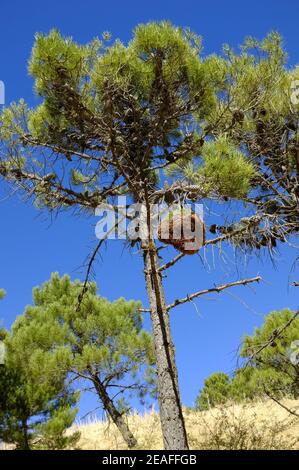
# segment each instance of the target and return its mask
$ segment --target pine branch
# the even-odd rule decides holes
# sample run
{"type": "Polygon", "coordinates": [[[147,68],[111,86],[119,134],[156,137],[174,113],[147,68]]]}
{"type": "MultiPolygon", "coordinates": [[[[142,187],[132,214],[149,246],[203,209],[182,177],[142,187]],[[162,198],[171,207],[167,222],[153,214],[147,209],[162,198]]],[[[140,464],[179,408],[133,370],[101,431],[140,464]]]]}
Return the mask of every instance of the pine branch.
{"type": "MultiPolygon", "coordinates": [[[[228,240],[234,237],[235,236],[247,231],[249,226],[255,225],[262,219],[258,216],[254,216],[250,218],[249,218],[246,224],[246,225],[243,226],[233,231],[227,233],[215,238],[206,241],[204,245],[204,247],[211,245],[214,245],[223,241],[228,240]]],[[[170,261],[161,266],[159,269],[161,272],[171,267],[184,257],[186,255],[183,253],[181,253],[178,255],[170,261]]]]}
{"type": "Polygon", "coordinates": [[[78,192],[55,181],[48,178],[48,175],[41,176],[36,173],[32,173],[19,168],[15,168],[7,169],[4,165],[0,163],[0,175],[9,180],[11,179],[20,184],[23,190],[24,190],[31,194],[35,194],[37,196],[41,195],[40,190],[41,186],[45,189],[45,193],[42,195],[51,199],[60,205],[64,205],[70,207],[77,205],[91,209],[95,209],[99,204],[103,198],[114,195],[118,195],[120,189],[124,186],[124,182],[118,185],[112,184],[101,191],[85,194],[81,192],[78,192]],[[31,183],[32,186],[27,185],[25,188],[22,184],[31,183]]]}
{"type": "Polygon", "coordinates": [[[167,311],[177,306],[193,300],[193,299],[205,294],[213,292],[218,292],[218,293],[228,288],[235,286],[242,285],[246,285],[253,282],[258,282],[262,279],[259,275],[255,277],[250,279],[245,279],[238,281],[207,289],[191,294],[187,295],[186,297],[181,299],[176,299],[171,305],[170,303],[167,307],[167,311]]]}
{"type": "Polygon", "coordinates": [[[203,190],[201,186],[197,185],[188,185],[181,182],[177,182],[169,187],[160,189],[156,191],[151,195],[151,199],[153,202],[157,202],[163,198],[168,195],[174,198],[175,195],[183,195],[186,197],[195,198],[202,198],[206,196],[206,194],[203,190]]]}
{"type": "Polygon", "coordinates": [[[282,333],[291,325],[298,316],[299,314],[299,309],[298,311],[294,313],[293,317],[286,322],[279,330],[275,330],[271,335],[268,341],[265,343],[256,351],[250,356],[244,368],[246,368],[258,354],[259,354],[276,340],[280,338],[281,338],[282,333]]]}
{"type": "MultiPolygon", "coordinates": [[[[56,153],[65,155],[69,158],[74,155],[78,157],[83,160],[91,161],[95,161],[101,163],[106,163],[113,164],[112,160],[108,162],[106,159],[101,156],[99,157],[82,152],[76,151],[78,150],[63,147],[60,145],[39,141],[38,139],[34,139],[29,135],[21,135],[20,140],[24,142],[28,145],[39,147],[47,148],[51,150],[56,153]]],[[[101,150],[104,150],[104,145],[101,150]]]]}

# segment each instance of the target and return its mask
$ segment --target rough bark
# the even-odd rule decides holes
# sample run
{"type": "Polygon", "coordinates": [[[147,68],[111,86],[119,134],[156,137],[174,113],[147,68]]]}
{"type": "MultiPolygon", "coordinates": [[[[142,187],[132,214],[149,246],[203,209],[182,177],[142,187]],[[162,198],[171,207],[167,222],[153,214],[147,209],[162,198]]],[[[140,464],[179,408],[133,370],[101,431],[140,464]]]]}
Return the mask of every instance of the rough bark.
{"type": "Polygon", "coordinates": [[[161,274],[157,271],[159,266],[158,262],[157,249],[152,239],[148,246],[143,247],[145,277],[150,306],[153,335],[157,368],[158,393],[160,412],[160,416],[164,445],[165,449],[170,450],[188,450],[188,445],[186,432],[179,392],[178,383],[178,377],[175,359],[175,352],[172,340],[169,318],[169,314],[166,308],[165,296],[162,284],[161,274]]]}
{"type": "Polygon", "coordinates": [[[113,402],[110,398],[105,388],[100,380],[98,376],[94,376],[93,381],[98,395],[103,404],[104,408],[120,432],[123,438],[127,444],[129,448],[133,448],[138,444],[136,439],[130,430],[121,413],[118,411],[113,402]]]}

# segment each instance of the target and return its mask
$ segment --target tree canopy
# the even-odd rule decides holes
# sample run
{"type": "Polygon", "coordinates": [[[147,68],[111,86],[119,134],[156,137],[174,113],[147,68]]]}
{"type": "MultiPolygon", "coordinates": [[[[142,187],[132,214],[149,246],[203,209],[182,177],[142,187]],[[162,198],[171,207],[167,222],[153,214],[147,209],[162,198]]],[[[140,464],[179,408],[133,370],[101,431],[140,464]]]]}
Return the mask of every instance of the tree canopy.
{"type": "Polygon", "coordinates": [[[295,353],[295,343],[298,351],[298,345],[299,325],[298,313],[294,312],[289,309],[285,309],[278,311],[273,311],[266,316],[263,325],[255,330],[253,334],[244,338],[240,354],[243,364],[235,370],[232,377],[222,372],[211,374],[205,381],[196,401],[196,408],[203,410],[222,404],[255,399],[259,397],[273,397],[279,399],[289,397],[298,398],[299,390],[299,360],[292,360],[292,353],[295,353]]]}
{"type": "Polygon", "coordinates": [[[25,350],[22,341],[7,332],[2,331],[2,336],[5,342],[5,353],[4,364],[0,364],[0,395],[1,399],[0,416],[0,440],[11,444],[18,450],[47,449],[54,450],[75,447],[80,435],[77,431],[66,435],[66,431],[73,423],[77,413],[76,406],[79,396],[72,388],[66,385],[66,371],[57,367],[60,357],[59,352],[54,359],[47,355],[40,354],[34,340],[26,344],[25,350]],[[54,366],[56,367],[55,374],[51,371],[54,366]]]}
{"type": "MultiPolygon", "coordinates": [[[[37,206],[51,209],[74,208],[80,211],[94,211],[102,202],[116,205],[116,196],[125,195],[131,201],[145,204],[147,214],[147,239],[139,243],[143,255],[145,278],[150,307],[157,368],[159,396],[164,442],[166,449],[188,449],[178,385],[178,376],[169,319],[169,310],[199,295],[193,294],[167,305],[163,288],[162,271],[174,265],[182,256],[160,267],[150,210],[152,203],[205,203],[207,209],[220,202],[221,219],[214,220],[212,211],[210,231],[218,236],[205,242],[205,248],[228,240],[241,249],[256,250],[266,246],[271,252],[278,242],[285,242],[298,231],[299,162],[298,137],[298,108],[292,99],[292,82],[298,78],[298,68],[289,69],[281,37],[273,31],[262,42],[248,37],[238,52],[225,45],[222,54],[203,57],[200,38],[189,30],[177,27],[168,22],[137,25],[130,43],[97,39],[86,45],[79,45],[71,38],[65,38],[57,31],[37,35],[29,63],[29,72],[33,78],[40,104],[31,110],[24,101],[4,109],[0,119],[0,176],[33,198],[37,206]]],[[[258,276],[249,282],[259,281],[258,276]]]]}
{"type": "MultiPolygon", "coordinates": [[[[26,367],[26,373],[30,376],[48,378],[48,382],[63,380],[66,387],[77,379],[81,379],[81,385],[90,382],[109,418],[117,425],[124,438],[128,440],[125,422],[121,416],[129,411],[128,401],[134,393],[143,401],[147,393],[155,393],[155,384],[153,375],[154,357],[151,336],[143,329],[139,302],[122,299],[111,302],[97,294],[96,283],[91,284],[82,301],[79,300],[84,287],[81,281],[72,282],[68,276],[61,277],[56,273],[43,286],[33,289],[33,305],[26,307],[23,315],[19,316],[13,325],[11,337],[8,344],[19,367],[26,367]]],[[[35,391],[30,390],[33,396],[35,391]]],[[[81,388],[77,383],[77,389],[81,388]]]]}

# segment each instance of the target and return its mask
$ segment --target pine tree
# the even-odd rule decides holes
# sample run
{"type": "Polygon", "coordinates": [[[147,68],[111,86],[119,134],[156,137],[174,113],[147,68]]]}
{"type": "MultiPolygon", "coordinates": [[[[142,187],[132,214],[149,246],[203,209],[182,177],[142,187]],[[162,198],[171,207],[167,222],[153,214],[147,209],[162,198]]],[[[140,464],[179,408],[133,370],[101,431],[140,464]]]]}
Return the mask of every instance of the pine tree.
{"type": "MultiPolygon", "coordinates": [[[[53,274],[50,281],[33,291],[33,305],[26,308],[24,314],[17,319],[13,326],[12,345],[16,344],[20,352],[30,350],[33,343],[35,349],[25,361],[27,370],[35,375],[37,363],[41,374],[53,379],[63,371],[65,380],[74,383],[79,380],[90,382],[108,416],[117,427],[129,447],[136,447],[137,441],[128,427],[125,416],[128,411],[126,401],[133,393],[143,400],[148,392],[156,392],[152,374],[153,358],[153,349],[150,335],[143,329],[139,303],[122,299],[112,302],[98,296],[95,283],[90,285],[84,299],[78,308],[78,298],[82,291],[82,283],[78,281],[72,282],[68,276],[61,277],[57,274],[53,274]]],[[[50,434],[55,436],[57,421],[48,423],[46,429],[50,434]]],[[[20,353],[19,359],[22,364],[25,358],[20,353]]]]}
{"type": "Polygon", "coordinates": [[[298,312],[294,312],[289,309],[285,309],[278,311],[273,311],[266,316],[263,325],[255,330],[251,336],[247,335],[243,340],[240,355],[244,364],[235,370],[232,377],[220,372],[211,374],[205,381],[196,401],[196,408],[202,410],[232,401],[241,402],[248,399],[252,400],[266,396],[276,399],[288,397],[297,399],[299,394],[299,325],[298,312]]]}
{"type": "MultiPolygon", "coordinates": [[[[280,398],[284,396],[290,396],[297,399],[299,395],[299,320],[298,316],[299,312],[295,312],[288,309],[284,309],[279,311],[273,311],[267,315],[261,328],[257,328],[253,334],[244,338],[241,356],[247,365],[249,364],[251,372],[248,377],[247,383],[251,390],[256,390],[256,393],[265,394],[280,398]]],[[[242,375],[242,368],[239,373],[242,375]]]]}
{"type": "Polygon", "coordinates": [[[204,385],[199,395],[196,400],[196,409],[203,410],[207,410],[217,405],[222,404],[228,401],[231,396],[231,385],[229,376],[227,374],[220,372],[211,374],[204,382],[204,385]]]}
{"type": "MultiPolygon", "coordinates": [[[[226,46],[223,55],[201,58],[201,39],[189,31],[161,22],[138,26],[130,43],[126,46],[118,41],[108,47],[105,41],[96,40],[83,47],[53,31],[47,36],[37,35],[28,69],[35,80],[35,90],[43,102],[35,109],[30,110],[23,101],[4,110],[0,130],[4,158],[0,161],[0,175],[35,197],[35,205],[53,210],[68,207],[93,211],[102,203],[115,204],[116,196],[127,195],[130,201],[145,205],[147,236],[140,245],[144,263],[145,280],[149,299],[157,367],[160,413],[165,449],[187,449],[188,445],[178,385],[178,376],[169,318],[170,310],[208,291],[201,291],[167,304],[163,288],[163,273],[183,257],[184,252],[160,267],[159,247],[153,235],[153,222],[150,209],[152,203],[177,201],[181,206],[187,201],[204,201],[207,205],[229,201],[230,217],[224,217],[223,225],[212,224],[209,231],[220,235],[206,242],[206,247],[228,240],[240,248],[259,249],[264,246],[271,248],[298,230],[298,111],[290,103],[292,82],[298,75],[298,69],[290,70],[285,67],[285,56],[279,36],[273,32],[262,43],[249,38],[238,55],[226,46]],[[232,220],[242,209],[249,216],[232,220]]],[[[236,284],[231,283],[214,289],[219,291],[236,284]]]]}
{"type": "MultiPolygon", "coordinates": [[[[5,332],[3,329],[2,333],[0,329],[0,365],[2,365],[4,364],[5,356],[5,346],[4,344],[5,332]]],[[[0,300],[4,298],[5,296],[5,291],[2,289],[0,289],[0,300]]]]}
{"type": "MultiPolygon", "coordinates": [[[[45,367],[36,353],[36,345],[27,343],[27,350],[22,350],[22,343],[2,329],[1,337],[5,342],[6,347],[5,362],[0,367],[0,439],[11,444],[18,450],[49,449],[54,450],[75,447],[80,434],[76,432],[66,435],[65,433],[74,421],[77,411],[75,407],[79,396],[70,389],[66,387],[64,382],[65,372],[59,371],[55,378],[45,374],[45,367]]],[[[60,360],[57,355],[56,360],[60,360]]]]}

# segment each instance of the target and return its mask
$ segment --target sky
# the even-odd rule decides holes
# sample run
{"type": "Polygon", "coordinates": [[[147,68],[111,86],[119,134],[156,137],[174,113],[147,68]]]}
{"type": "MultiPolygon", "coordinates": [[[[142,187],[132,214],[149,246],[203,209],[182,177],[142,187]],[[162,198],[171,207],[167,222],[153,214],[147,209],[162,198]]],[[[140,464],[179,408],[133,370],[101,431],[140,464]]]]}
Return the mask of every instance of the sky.
{"type": "MultiPolygon", "coordinates": [[[[248,34],[262,39],[273,28],[283,35],[291,66],[299,62],[298,30],[299,4],[298,0],[253,0],[249,2],[185,0],[159,1],[111,0],[107,2],[92,0],[81,1],[35,0],[20,1],[12,0],[0,0],[0,79],[5,83],[6,103],[23,98],[33,107],[38,101],[32,90],[33,83],[27,72],[27,63],[36,32],[47,32],[55,27],[81,44],[85,43],[106,31],[125,42],[131,39],[133,29],[137,24],[155,20],[170,20],[176,25],[189,27],[203,37],[204,54],[219,53],[224,42],[236,48],[248,34]]],[[[205,378],[214,371],[232,372],[236,365],[236,357],[241,338],[262,324],[263,317],[271,311],[285,307],[298,308],[298,292],[291,285],[292,280],[299,279],[294,267],[294,261],[298,253],[294,247],[282,246],[276,255],[274,264],[267,255],[235,259],[230,251],[219,256],[216,249],[208,258],[210,263],[202,263],[203,256],[188,256],[170,271],[165,281],[168,300],[220,284],[259,274],[264,279],[260,284],[227,290],[220,294],[203,297],[194,304],[188,304],[173,310],[171,320],[176,349],[182,399],[185,405],[192,406],[205,378]]],[[[48,279],[53,271],[68,273],[74,278],[83,278],[85,273],[84,262],[96,243],[94,228],[97,221],[96,216],[80,217],[71,213],[62,213],[52,219],[45,211],[41,213],[18,195],[10,193],[1,182],[0,193],[0,286],[6,290],[7,296],[0,304],[0,320],[7,329],[30,301],[32,288],[48,279]]],[[[106,245],[95,265],[95,278],[98,283],[100,294],[113,300],[121,296],[131,299],[140,299],[146,304],[141,258],[134,250],[128,251],[122,242],[111,240],[106,245]]],[[[84,395],[80,403],[79,418],[96,406],[94,396],[84,395]]],[[[175,255],[174,249],[166,249],[168,260],[175,255]]],[[[148,314],[144,314],[145,327],[150,328],[148,314]]]]}

